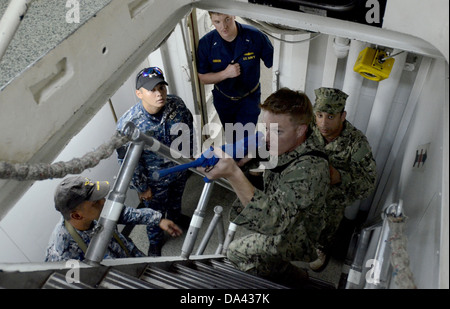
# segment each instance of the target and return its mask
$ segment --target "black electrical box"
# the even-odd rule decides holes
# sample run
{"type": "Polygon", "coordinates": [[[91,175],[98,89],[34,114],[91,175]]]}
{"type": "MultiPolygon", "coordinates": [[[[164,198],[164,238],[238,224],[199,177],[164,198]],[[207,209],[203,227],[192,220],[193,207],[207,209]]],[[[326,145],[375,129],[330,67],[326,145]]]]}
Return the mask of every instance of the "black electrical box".
{"type": "Polygon", "coordinates": [[[333,18],[355,22],[377,27],[381,27],[382,25],[387,0],[322,0],[314,1],[292,0],[249,0],[250,3],[265,5],[289,10],[296,11],[333,18]]]}

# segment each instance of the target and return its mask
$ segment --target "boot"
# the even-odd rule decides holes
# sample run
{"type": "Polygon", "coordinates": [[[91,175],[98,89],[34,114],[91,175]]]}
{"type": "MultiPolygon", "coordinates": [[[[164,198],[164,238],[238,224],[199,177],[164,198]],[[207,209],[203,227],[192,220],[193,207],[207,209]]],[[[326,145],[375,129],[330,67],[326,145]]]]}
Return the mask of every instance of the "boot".
{"type": "Polygon", "coordinates": [[[320,272],[324,270],[328,264],[330,258],[330,254],[327,254],[323,251],[319,249],[316,249],[317,254],[318,258],[314,261],[309,263],[309,268],[315,272],[320,272]]]}

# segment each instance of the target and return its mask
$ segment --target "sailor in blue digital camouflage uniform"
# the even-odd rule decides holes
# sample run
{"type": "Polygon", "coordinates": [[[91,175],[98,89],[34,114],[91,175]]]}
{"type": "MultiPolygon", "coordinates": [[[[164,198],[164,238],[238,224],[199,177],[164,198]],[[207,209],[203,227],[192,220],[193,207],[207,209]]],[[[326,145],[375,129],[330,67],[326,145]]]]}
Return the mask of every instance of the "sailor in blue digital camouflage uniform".
{"type": "MultiPolygon", "coordinates": [[[[345,106],[348,95],[339,89],[322,87],[315,90],[316,97],[314,106],[315,118],[312,128],[312,135],[317,145],[328,155],[330,167],[330,188],[327,195],[327,224],[321,235],[320,246],[318,253],[319,258],[310,264],[311,270],[320,271],[324,269],[331,254],[331,246],[337,247],[339,243],[336,234],[340,225],[347,229],[345,225],[351,226],[350,220],[346,219],[344,215],[345,209],[351,206],[356,201],[369,197],[375,188],[377,174],[376,165],[369,142],[364,134],[350,123],[346,118],[345,106]]],[[[343,251],[341,255],[346,255],[346,248],[335,248],[343,251]]],[[[348,233],[352,234],[351,227],[348,233]]]]}
{"type": "MultiPolygon", "coordinates": [[[[105,201],[105,196],[110,192],[110,184],[106,181],[91,181],[90,179],[80,176],[72,176],[65,179],[59,184],[55,191],[54,197],[55,207],[62,215],[60,222],[56,226],[51,236],[46,252],[45,262],[52,262],[62,261],[71,259],[84,260],[86,251],[91,239],[94,235],[94,228],[103,208],[105,201]]],[[[124,206],[117,224],[145,224],[151,226],[157,226],[166,231],[172,236],[178,236],[182,233],[181,229],[169,220],[163,219],[161,213],[150,209],[136,209],[124,206]]],[[[124,237],[116,228],[113,236],[109,244],[105,253],[105,258],[115,258],[138,257],[146,256],[135,245],[132,241],[124,237]]]]}
{"type": "Polygon", "coordinates": [[[260,111],[259,105],[261,98],[260,75],[260,63],[262,59],[267,69],[273,66],[273,47],[267,36],[254,27],[236,22],[234,16],[213,12],[209,12],[213,24],[215,28],[200,39],[198,49],[197,70],[200,81],[204,84],[214,84],[213,95],[213,102],[223,126],[227,123],[235,124],[241,122],[243,126],[250,122],[256,125],[260,111]]]}
{"type": "MultiPolygon", "coordinates": [[[[142,69],[136,76],[136,94],[140,101],[129,109],[118,121],[117,130],[122,131],[126,122],[133,122],[142,133],[152,137],[167,146],[171,147],[173,142],[177,139],[176,150],[182,153],[185,158],[193,158],[193,116],[180,97],[167,94],[167,83],[164,78],[163,72],[156,67],[142,69]]],[[[161,212],[163,216],[173,221],[184,229],[188,228],[191,218],[181,213],[182,197],[189,173],[185,171],[170,174],[158,180],[153,180],[152,175],[155,171],[172,167],[177,164],[157,154],[150,149],[144,148],[140,159],[133,176],[130,186],[137,191],[141,200],[145,206],[161,212]]],[[[162,247],[164,243],[164,233],[159,227],[148,227],[147,231],[149,239],[149,256],[160,256],[162,247]]],[[[123,161],[124,153],[123,148],[118,150],[120,163],[123,161]]]]}
{"type": "Polygon", "coordinates": [[[276,167],[264,170],[264,186],[262,190],[254,187],[249,181],[233,159],[222,159],[208,172],[198,167],[209,179],[227,178],[234,190],[238,198],[232,206],[230,214],[230,221],[255,233],[231,241],[226,256],[239,269],[296,288],[308,286],[307,272],[294,266],[290,261],[312,261],[317,258],[316,249],[318,237],[325,224],[325,200],[330,180],[326,156],[312,142],[308,125],[312,121],[313,115],[312,104],[304,93],[283,88],[268,97],[262,105],[264,121],[266,125],[266,142],[270,155],[277,158],[276,167]]]}

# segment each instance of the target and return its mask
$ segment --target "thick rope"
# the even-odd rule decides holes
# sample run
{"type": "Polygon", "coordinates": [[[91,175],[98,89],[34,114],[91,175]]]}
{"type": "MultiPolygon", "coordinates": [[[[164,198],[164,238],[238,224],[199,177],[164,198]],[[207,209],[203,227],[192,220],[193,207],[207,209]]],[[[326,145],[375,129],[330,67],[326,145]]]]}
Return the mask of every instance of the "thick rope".
{"type": "Polygon", "coordinates": [[[399,289],[415,289],[417,288],[414,282],[413,274],[409,267],[409,256],[407,250],[407,239],[404,234],[406,220],[405,216],[398,217],[392,216],[387,216],[389,226],[391,235],[388,240],[390,244],[391,248],[391,263],[393,267],[393,272],[394,282],[399,289]]]}
{"type": "Polygon", "coordinates": [[[69,174],[80,174],[86,169],[94,167],[99,164],[101,160],[110,157],[115,150],[129,141],[129,137],[123,135],[116,131],[109,141],[103,144],[93,151],[86,154],[80,158],[75,158],[67,162],[62,162],[62,161],[51,164],[39,163],[34,164],[20,163],[15,164],[6,162],[0,162],[0,179],[13,179],[21,181],[30,180],[40,180],[56,178],[62,178],[69,174]]]}

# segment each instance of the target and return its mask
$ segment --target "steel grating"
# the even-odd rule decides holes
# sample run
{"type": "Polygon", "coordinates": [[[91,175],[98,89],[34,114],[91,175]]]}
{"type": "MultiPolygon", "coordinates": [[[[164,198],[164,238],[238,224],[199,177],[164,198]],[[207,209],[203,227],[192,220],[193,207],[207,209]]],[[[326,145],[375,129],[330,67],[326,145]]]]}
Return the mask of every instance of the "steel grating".
{"type": "Polygon", "coordinates": [[[68,282],[67,277],[57,272],[53,272],[49,277],[45,283],[43,284],[42,289],[89,289],[93,288],[88,285],[81,282],[68,282]]]}
{"type": "Polygon", "coordinates": [[[52,289],[217,289],[224,290],[261,289],[288,289],[286,287],[262,278],[237,270],[225,258],[211,258],[187,260],[144,262],[133,264],[124,264],[104,265],[78,268],[78,273],[74,278],[69,275],[74,273],[74,269],[64,269],[52,270],[53,265],[43,262],[41,271],[0,272],[0,287],[7,289],[11,288],[52,289]]]}

